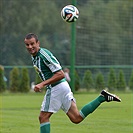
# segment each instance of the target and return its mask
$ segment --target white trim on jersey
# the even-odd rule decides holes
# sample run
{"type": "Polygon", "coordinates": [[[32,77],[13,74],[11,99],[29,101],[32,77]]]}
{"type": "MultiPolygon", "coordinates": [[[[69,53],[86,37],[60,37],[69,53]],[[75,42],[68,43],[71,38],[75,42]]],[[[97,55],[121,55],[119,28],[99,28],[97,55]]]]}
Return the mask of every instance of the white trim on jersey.
{"type": "Polygon", "coordinates": [[[47,53],[48,52],[46,52],[42,49],[40,49],[40,53],[51,63],[49,64],[48,64],[44,61],[45,64],[49,67],[52,72],[55,72],[61,69],[60,63],[58,61],[51,53],[52,58],[57,62],[55,63],[47,53]]]}

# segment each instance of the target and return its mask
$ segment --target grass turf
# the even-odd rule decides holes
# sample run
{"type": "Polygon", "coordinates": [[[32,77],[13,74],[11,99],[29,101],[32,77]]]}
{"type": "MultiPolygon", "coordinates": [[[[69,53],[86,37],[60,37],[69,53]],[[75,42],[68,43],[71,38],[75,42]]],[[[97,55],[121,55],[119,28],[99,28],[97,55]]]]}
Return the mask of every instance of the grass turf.
{"type": "MultiPolygon", "coordinates": [[[[133,104],[132,102],[133,98],[133,94],[129,93],[119,93],[118,95],[121,97],[122,101],[121,103],[114,102],[108,103],[104,103],[94,112],[87,117],[84,121],[77,125],[73,124],[65,114],[62,110],[52,116],[51,119],[51,133],[83,133],[105,133],[103,132],[110,133],[114,132],[117,133],[129,133],[133,132],[133,127],[132,129],[133,123],[133,109],[133,104]]],[[[32,93],[28,94],[6,94],[0,95],[0,133],[39,133],[39,124],[38,117],[40,110],[40,106],[43,99],[43,94],[35,93],[32,93]]],[[[74,96],[76,99],[79,110],[81,109],[83,105],[87,103],[87,101],[90,101],[94,99],[98,94],[75,94],[74,96]]]]}

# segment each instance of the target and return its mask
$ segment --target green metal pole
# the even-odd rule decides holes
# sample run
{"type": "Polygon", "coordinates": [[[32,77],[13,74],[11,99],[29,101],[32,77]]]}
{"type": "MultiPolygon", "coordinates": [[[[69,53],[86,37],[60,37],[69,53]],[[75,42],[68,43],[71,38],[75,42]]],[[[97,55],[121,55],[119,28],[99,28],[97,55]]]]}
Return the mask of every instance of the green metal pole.
{"type": "MultiPolygon", "coordinates": [[[[71,28],[71,63],[70,67],[71,65],[70,69],[71,83],[70,83],[73,94],[75,91],[75,55],[76,41],[76,23],[74,23],[76,22],[72,23],[71,28]]],[[[72,0],[72,4],[75,5],[76,5],[76,0],[72,0]]]]}

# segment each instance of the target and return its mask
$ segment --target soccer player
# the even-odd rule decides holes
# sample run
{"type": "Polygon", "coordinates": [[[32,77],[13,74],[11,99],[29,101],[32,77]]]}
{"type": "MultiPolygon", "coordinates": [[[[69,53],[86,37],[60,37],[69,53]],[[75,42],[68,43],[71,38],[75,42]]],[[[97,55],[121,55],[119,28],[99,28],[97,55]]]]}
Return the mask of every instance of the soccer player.
{"type": "Polygon", "coordinates": [[[41,89],[45,86],[47,89],[46,93],[42,102],[40,114],[39,118],[40,124],[40,133],[50,133],[50,118],[52,114],[57,112],[60,109],[62,109],[73,123],[77,124],[84,120],[87,116],[91,113],[102,103],[106,101],[108,102],[113,101],[121,102],[121,99],[113,94],[110,93],[104,90],[101,91],[100,95],[96,97],[97,98],[90,102],[89,101],[86,105],[85,104],[79,112],[77,108],[75,99],[71,90],[68,83],[65,78],[64,73],[61,66],[59,62],[53,54],[48,50],[40,47],[40,43],[38,39],[37,35],[33,34],[34,33],[31,33],[27,34],[24,40],[25,45],[28,51],[31,55],[32,60],[34,68],[38,73],[42,80],[42,82],[36,85],[35,84],[34,91],[37,92],[41,92],[41,89]]]}

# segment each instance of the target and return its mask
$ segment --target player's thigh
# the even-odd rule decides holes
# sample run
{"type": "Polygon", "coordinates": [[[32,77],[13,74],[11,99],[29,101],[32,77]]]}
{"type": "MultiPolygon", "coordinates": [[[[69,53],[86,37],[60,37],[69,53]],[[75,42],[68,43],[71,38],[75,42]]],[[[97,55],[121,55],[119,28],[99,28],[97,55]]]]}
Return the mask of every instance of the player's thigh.
{"type": "Polygon", "coordinates": [[[71,103],[70,109],[68,110],[67,115],[70,119],[72,122],[77,123],[81,122],[83,119],[80,114],[77,107],[76,103],[72,100],[71,103]]]}

